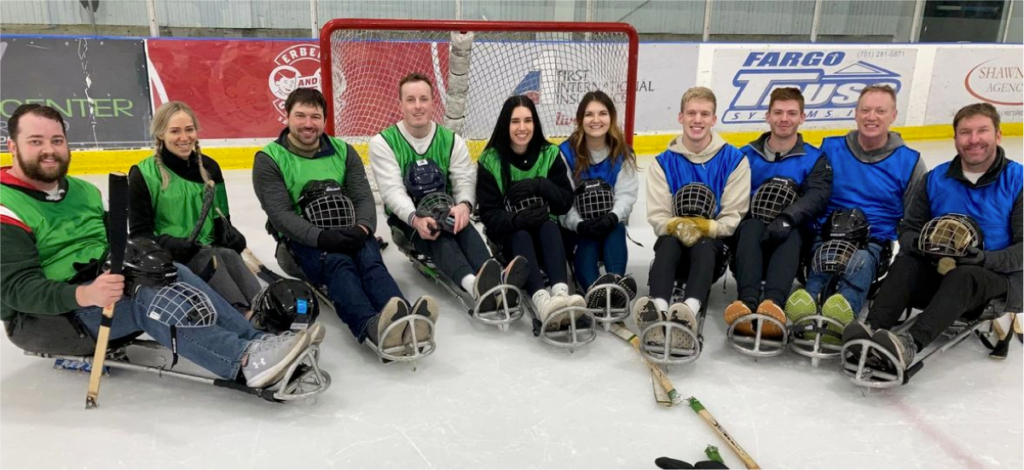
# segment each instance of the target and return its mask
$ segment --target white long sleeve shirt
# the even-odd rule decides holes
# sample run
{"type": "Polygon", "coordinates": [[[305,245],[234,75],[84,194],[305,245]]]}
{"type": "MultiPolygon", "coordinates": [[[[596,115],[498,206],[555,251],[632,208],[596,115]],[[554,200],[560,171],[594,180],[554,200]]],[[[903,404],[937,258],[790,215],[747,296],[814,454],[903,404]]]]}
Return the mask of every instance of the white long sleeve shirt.
{"type": "MultiPolygon", "coordinates": [[[[405,187],[402,172],[393,151],[380,133],[371,138],[369,145],[369,157],[371,169],[384,205],[403,221],[410,224],[416,208],[405,187]]],[[[452,185],[452,195],[457,203],[465,202],[475,205],[476,170],[469,158],[469,151],[464,139],[456,133],[449,163],[448,176],[452,185]]],[[[407,130],[403,122],[398,122],[397,127],[402,135],[418,154],[424,154],[431,145],[438,125],[432,122],[430,131],[425,138],[415,138],[407,130]]]]}

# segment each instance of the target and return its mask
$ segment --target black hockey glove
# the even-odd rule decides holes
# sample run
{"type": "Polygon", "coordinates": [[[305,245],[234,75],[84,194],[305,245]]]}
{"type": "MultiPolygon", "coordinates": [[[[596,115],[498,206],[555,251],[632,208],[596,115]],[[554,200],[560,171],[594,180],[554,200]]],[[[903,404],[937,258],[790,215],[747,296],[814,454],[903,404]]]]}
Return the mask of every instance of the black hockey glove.
{"type": "Polygon", "coordinates": [[[175,261],[181,264],[186,264],[198,253],[201,248],[200,244],[196,242],[192,242],[185,238],[178,238],[165,235],[160,235],[157,240],[157,243],[169,251],[175,261]]]}
{"type": "Polygon", "coordinates": [[[762,243],[768,243],[774,245],[784,242],[790,234],[793,228],[794,224],[793,218],[784,213],[780,213],[767,227],[762,239],[762,243]]]}
{"type": "Polygon", "coordinates": [[[230,222],[226,217],[218,217],[214,219],[214,245],[224,247],[240,253],[246,248],[246,239],[230,222]]]}
{"type": "Polygon", "coordinates": [[[542,197],[539,191],[542,179],[538,178],[533,178],[515,182],[512,184],[507,195],[508,200],[513,202],[520,201],[529,197],[537,196],[542,197]]]}
{"type": "Polygon", "coordinates": [[[985,260],[985,251],[973,246],[967,248],[967,254],[956,261],[958,265],[982,266],[985,260]]]}
{"type": "Polygon", "coordinates": [[[512,221],[513,226],[518,230],[526,230],[531,231],[537,228],[550,218],[546,205],[541,204],[537,204],[520,211],[513,216],[512,221]]]}
{"type": "Polygon", "coordinates": [[[580,222],[577,226],[577,232],[580,236],[591,239],[596,240],[602,239],[608,235],[614,229],[618,223],[618,216],[613,213],[608,213],[601,217],[580,222]]]}
{"type": "Polygon", "coordinates": [[[345,229],[323,230],[318,238],[317,248],[321,250],[334,253],[353,254],[359,251],[365,244],[367,237],[366,232],[357,225],[345,229]]]}
{"type": "Polygon", "coordinates": [[[921,257],[926,255],[920,251],[918,247],[920,234],[915,232],[906,232],[901,236],[899,238],[899,250],[896,256],[911,255],[921,257]]]}

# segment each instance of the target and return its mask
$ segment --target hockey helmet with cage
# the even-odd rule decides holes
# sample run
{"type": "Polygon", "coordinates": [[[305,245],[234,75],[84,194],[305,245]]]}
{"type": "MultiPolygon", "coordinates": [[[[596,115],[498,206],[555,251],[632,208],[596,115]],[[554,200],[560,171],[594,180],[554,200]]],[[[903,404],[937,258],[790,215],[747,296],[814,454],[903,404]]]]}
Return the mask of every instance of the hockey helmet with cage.
{"type": "MultiPolygon", "coordinates": [[[[167,286],[177,281],[178,276],[173,257],[167,250],[151,239],[138,237],[128,240],[126,248],[122,273],[125,279],[125,296],[132,296],[138,287],[145,286],[160,288],[167,286]]],[[[109,258],[104,269],[109,269],[109,258]]]]}
{"type": "Polygon", "coordinates": [[[686,185],[679,189],[675,194],[673,198],[674,215],[677,217],[699,217],[707,219],[711,219],[715,214],[717,207],[717,198],[709,187],[705,184],[693,182],[686,185]]]}
{"type": "Polygon", "coordinates": [[[441,229],[450,233],[454,233],[455,220],[451,213],[451,209],[456,205],[453,197],[444,192],[436,192],[427,195],[417,203],[416,215],[422,217],[431,217],[437,222],[441,229]]]}
{"type": "Polygon", "coordinates": [[[310,325],[315,322],[319,314],[319,306],[318,299],[312,287],[302,281],[291,279],[280,279],[270,284],[258,293],[252,302],[253,313],[250,321],[253,327],[258,330],[273,334],[277,334],[300,325],[304,327],[310,325]]]}
{"type": "Polygon", "coordinates": [[[843,208],[834,210],[828,217],[822,229],[821,235],[823,240],[844,240],[850,242],[859,249],[866,247],[870,236],[870,224],[865,213],[860,208],[843,208]]]}
{"type": "Polygon", "coordinates": [[[945,257],[956,258],[966,256],[971,248],[984,250],[984,235],[979,226],[974,219],[967,215],[955,213],[951,213],[934,218],[925,224],[918,240],[918,249],[923,253],[940,258],[945,257]]]}
{"type": "Polygon", "coordinates": [[[583,220],[592,220],[603,216],[612,211],[614,204],[614,190],[606,181],[599,179],[589,179],[581,182],[576,188],[574,198],[574,207],[583,220]]]}
{"type": "Polygon", "coordinates": [[[820,274],[844,274],[857,251],[858,247],[848,240],[834,239],[823,242],[813,254],[811,262],[811,268],[813,272],[820,274]]]}
{"type": "Polygon", "coordinates": [[[446,193],[447,182],[444,174],[435,161],[427,159],[420,159],[412,163],[407,170],[404,181],[406,189],[414,204],[417,204],[426,197],[435,193],[446,193]]]}
{"type": "Polygon", "coordinates": [[[351,200],[343,194],[343,190],[339,183],[333,180],[313,180],[306,183],[299,198],[298,203],[302,216],[311,223],[319,228],[327,230],[348,228],[354,226],[356,222],[355,208],[351,200]]]}
{"type": "Polygon", "coordinates": [[[773,177],[761,184],[755,193],[750,204],[750,213],[752,217],[767,224],[773,222],[779,214],[799,198],[799,187],[794,180],[784,177],[773,177]]]}
{"type": "Polygon", "coordinates": [[[530,196],[519,200],[513,201],[506,198],[506,211],[513,213],[517,213],[525,209],[538,205],[547,206],[546,202],[543,198],[536,196],[530,196]]]}

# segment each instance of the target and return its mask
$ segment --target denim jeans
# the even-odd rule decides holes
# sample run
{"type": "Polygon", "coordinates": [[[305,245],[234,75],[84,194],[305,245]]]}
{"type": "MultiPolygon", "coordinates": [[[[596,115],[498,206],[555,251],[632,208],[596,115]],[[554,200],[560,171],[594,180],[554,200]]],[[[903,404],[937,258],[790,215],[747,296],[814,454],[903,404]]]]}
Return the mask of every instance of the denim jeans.
{"type": "Polygon", "coordinates": [[[354,254],[329,253],[294,242],[289,242],[289,249],[308,280],[315,285],[325,285],[336,312],[343,322],[348,326],[355,337],[361,342],[365,339],[367,322],[379,312],[391,298],[396,297],[405,300],[398,286],[388,271],[381,256],[379,246],[374,237],[368,237],[364,246],[354,254]]]}
{"type": "MultiPolygon", "coordinates": [[[[177,329],[178,354],[199,366],[225,379],[234,379],[238,374],[242,359],[251,341],[261,337],[265,334],[255,330],[243,316],[197,276],[182,265],[176,264],[178,271],[178,282],[183,282],[207,294],[216,312],[216,322],[206,327],[177,329]]],[[[110,339],[118,339],[143,331],[165,347],[171,348],[171,336],[169,326],[148,316],[153,299],[157,296],[158,288],[142,286],[133,297],[124,297],[116,304],[110,332],[110,339]]],[[[76,310],[75,314],[94,338],[98,335],[102,314],[102,307],[85,307],[76,310]]]]}
{"type": "Polygon", "coordinates": [[[624,276],[627,263],[626,226],[620,222],[602,241],[580,236],[576,236],[576,246],[573,264],[578,281],[584,289],[588,289],[600,276],[598,262],[603,260],[606,272],[624,276]]]}
{"type": "MultiPolygon", "coordinates": [[[[866,249],[858,250],[850,262],[845,272],[839,279],[836,291],[848,301],[856,317],[866,302],[870,287],[875,279],[880,260],[883,247],[877,243],[869,242],[866,249]]],[[[816,300],[832,278],[830,274],[815,273],[811,271],[808,276],[805,288],[816,300]]],[[[812,250],[816,251],[823,242],[818,236],[813,243],[812,250]]],[[[826,299],[818,299],[822,302],[826,299]]]]}

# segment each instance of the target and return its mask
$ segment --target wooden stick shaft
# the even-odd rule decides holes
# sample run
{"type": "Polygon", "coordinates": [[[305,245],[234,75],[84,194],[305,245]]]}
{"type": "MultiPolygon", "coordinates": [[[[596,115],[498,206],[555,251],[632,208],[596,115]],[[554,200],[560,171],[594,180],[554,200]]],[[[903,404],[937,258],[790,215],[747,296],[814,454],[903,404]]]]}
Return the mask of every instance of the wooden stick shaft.
{"type": "Polygon", "coordinates": [[[671,382],[660,367],[649,361],[640,351],[640,343],[639,338],[623,326],[619,324],[613,324],[611,329],[617,336],[628,341],[639,355],[644,364],[650,369],[653,378],[663,389],[667,391],[670,402],[674,404],[681,402],[681,397],[671,382]]]}
{"type": "MultiPolygon", "coordinates": [[[[86,408],[89,409],[99,406],[97,402],[106,353],[109,342],[110,327],[102,322],[98,332],[97,342],[91,367],[90,379],[87,393],[86,408]]],[[[112,319],[115,303],[103,308],[102,316],[107,320],[112,319]]]]}
{"type": "Polygon", "coordinates": [[[748,469],[760,469],[759,465],[752,458],[739,444],[719,423],[708,410],[705,409],[702,404],[693,397],[689,398],[690,406],[719,436],[737,455],[748,469]]]}

